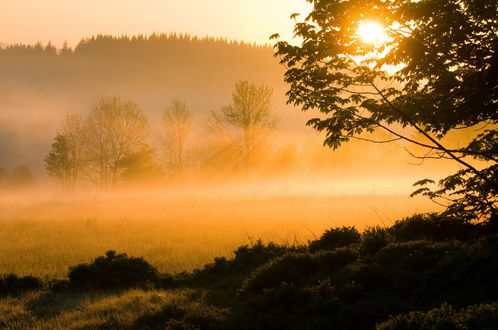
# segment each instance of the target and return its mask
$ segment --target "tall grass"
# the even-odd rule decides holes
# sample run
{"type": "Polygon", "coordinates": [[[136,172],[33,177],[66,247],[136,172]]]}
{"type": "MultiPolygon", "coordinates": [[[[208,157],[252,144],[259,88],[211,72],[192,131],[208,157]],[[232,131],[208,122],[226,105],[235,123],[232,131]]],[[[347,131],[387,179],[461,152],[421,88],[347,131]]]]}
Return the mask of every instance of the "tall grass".
{"type": "Polygon", "coordinates": [[[308,190],[290,192],[286,190],[264,193],[255,189],[243,191],[225,190],[168,191],[151,193],[89,194],[68,198],[44,194],[33,196],[0,196],[0,272],[51,278],[63,278],[67,273],[68,267],[89,261],[108,250],[115,250],[144,258],[157,267],[160,272],[178,272],[199,267],[220,256],[230,256],[236,247],[259,239],[285,244],[305,243],[330,227],[353,226],[360,230],[366,226],[390,226],[394,220],[414,213],[432,210],[435,206],[424,199],[408,199],[406,195],[374,194],[366,195],[318,193],[308,190]]]}

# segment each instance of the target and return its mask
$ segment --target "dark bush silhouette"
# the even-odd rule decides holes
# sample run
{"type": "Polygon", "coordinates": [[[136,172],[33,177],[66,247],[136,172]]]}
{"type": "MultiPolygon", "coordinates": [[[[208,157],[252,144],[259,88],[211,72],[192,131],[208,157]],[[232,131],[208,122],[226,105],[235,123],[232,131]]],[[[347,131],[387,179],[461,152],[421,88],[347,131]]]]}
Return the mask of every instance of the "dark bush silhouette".
{"type": "Polygon", "coordinates": [[[160,311],[153,314],[144,315],[133,324],[133,329],[208,329],[222,329],[228,317],[228,310],[213,306],[191,301],[174,301],[173,303],[165,307],[160,311]]]}
{"type": "Polygon", "coordinates": [[[300,284],[304,281],[308,280],[307,275],[313,274],[317,272],[317,263],[311,254],[299,253],[301,254],[289,254],[274,260],[256,270],[245,282],[243,286],[243,291],[248,291],[261,292],[266,289],[278,286],[284,283],[300,284]]]}
{"type": "Polygon", "coordinates": [[[239,290],[249,274],[264,264],[287,253],[305,251],[306,247],[287,247],[272,243],[265,244],[260,240],[251,246],[245,245],[238,248],[234,251],[234,257],[229,259],[224,257],[215,258],[213,263],[206,265],[201,269],[194,270],[192,273],[183,273],[175,275],[173,287],[190,286],[200,287],[206,290],[210,298],[208,298],[221,303],[226,307],[233,304],[239,290]]]}
{"type": "Polygon", "coordinates": [[[259,239],[256,243],[251,246],[244,245],[236,249],[234,252],[235,257],[233,258],[232,263],[233,267],[239,272],[243,272],[244,273],[252,271],[254,268],[259,266],[274,258],[282,255],[294,249],[276,244],[271,242],[266,245],[259,239]]]}
{"type": "Polygon", "coordinates": [[[118,254],[114,251],[107,251],[104,256],[96,258],[92,264],[81,264],[71,268],[68,275],[70,286],[86,288],[114,289],[136,287],[145,287],[154,283],[158,278],[158,273],[155,268],[142,258],[127,257],[127,254],[118,254]]]}
{"type": "Polygon", "coordinates": [[[316,282],[325,275],[331,275],[341,268],[353,262],[357,259],[357,255],[355,251],[347,248],[340,248],[335,250],[322,252],[317,254],[303,253],[295,253],[286,255],[275,259],[259,268],[250,275],[242,287],[243,291],[249,291],[260,292],[266,289],[278,286],[283,283],[292,284],[300,284],[312,282],[316,282]]]}
{"type": "Polygon", "coordinates": [[[44,285],[42,281],[35,277],[29,276],[19,277],[13,274],[8,274],[0,277],[0,297],[11,295],[16,295],[21,294],[28,291],[34,291],[43,289],[44,285]]]}
{"type": "Polygon", "coordinates": [[[494,274],[498,273],[498,260],[495,255],[498,245],[498,235],[490,235],[480,229],[480,225],[470,224],[470,230],[478,233],[475,239],[438,241],[423,240],[400,242],[386,242],[386,238],[391,241],[390,228],[369,230],[359,244],[346,248],[316,253],[290,253],[272,260],[251,273],[244,282],[234,306],[234,321],[237,325],[244,324],[243,328],[328,329],[332,326],[337,329],[373,329],[376,323],[384,322],[391,315],[397,315],[416,310],[427,311],[446,302],[458,307],[498,300],[498,280],[494,274]],[[356,256],[356,248],[362,254],[341,267],[333,268],[333,262],[327,271],[327,257],[341,250],[350,252],[356,256]],[[381,243],[369,245],[370,241],[381,243]]]}
{"type": "Polygon", "coordinates": [[[424,241],[413,241],[389,244],[373,256],[373,261],[385,266],[394,266],[398,267],[403,266],[406,271],[420,271],[423,269],[430,267],[439,262],[444,255],[457,249],[461,249],[461,243],[455,241],[447,242],[438,242],[424,241]]]}
{"type": "Polygon", "coordinates": [[[335,228],[328,230],[317,240],[310,242],[309,246],[309,250],[313,252],[321,250],[332,250],[336,248],[348,246],[359,242],[360,238],[360,234],[353,225],[353,227],[347,227],[345,226],[340,228],[335,228]]]}
{"type": "Polygon", "coordinates": [[[409,217],[397,222],[391,227],[389,231],[396,241],[424,240],[425,239],[439,241],[451,239],[466,240],[476,237],[479,227],[472,224],[461,218],[446,216],[434,213],[428,214],[419,214],[409,217]]]}
{"type": "Polygon", "coordinates": [[[377,227],[373,227],[363,230],[365,231],[361,234],[361,238],[359,248],[361,254],[365,255],[369,255],[374,254],[384,247],[388,244],[390,240],[390,236],[387,230],[383,228],[377,227]]]}
{"type": "Polygon", "coordinates": [[[426,312],[415,311],[405,314],[390,317],[389,320],[382,323],[376,328],[380,330],[402,330],[435,329],[467,329],[492,330],[497,328],[498,322],[498,301],[490,304],[473,305],[458,311],[448,304],[444,304],[439,307],[426,312]]]}
{"type": "Polygon", "coordinates": [[[241,275],[246,275],[252,272],[258,267],[271,260],[287,253],[300,250],[304,250],[304,248],[281,246],[271,242],[266,245],[259,239],[256,243],[251,246],[246,245],[238,247],[234,252],[235,257],[229,260],[224,257],[215,258],[213,263],[206,265],[202,270],[194,270],[193,275],[196,280],[205,280],[209,281],[218,280],[223,280],[227,277],[231,277],[241,275]]]}

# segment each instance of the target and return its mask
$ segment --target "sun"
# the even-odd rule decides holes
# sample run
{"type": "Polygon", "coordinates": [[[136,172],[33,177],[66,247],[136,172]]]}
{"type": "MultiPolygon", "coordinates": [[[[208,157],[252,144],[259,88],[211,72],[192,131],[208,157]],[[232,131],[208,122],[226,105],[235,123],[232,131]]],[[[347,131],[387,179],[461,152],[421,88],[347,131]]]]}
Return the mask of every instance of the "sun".
{"type": "Polygon", "coordinates": [[[357,31],[358,36],[365,42],[368,43],[377,44],[386,41],[387,36],[382,25],[376,22],[372,21],[363,21],[359,23],[357,31]]]}

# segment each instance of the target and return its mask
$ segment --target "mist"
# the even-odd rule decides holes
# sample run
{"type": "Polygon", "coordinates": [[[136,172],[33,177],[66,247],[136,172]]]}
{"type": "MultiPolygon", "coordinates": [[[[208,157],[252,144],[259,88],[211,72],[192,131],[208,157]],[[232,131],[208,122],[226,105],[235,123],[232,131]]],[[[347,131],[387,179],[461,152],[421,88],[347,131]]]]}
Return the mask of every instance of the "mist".
{"type": "Polygon", "coordinates": [[[0,329],[355,329],[496,328],[498,317],[498,257],[498,133],[497,88],[498,2],[488,1],[344,0],[202,1],[116,0],[75,2],[57,0],[0,3],[0,101],[0,329]]]}
{"type": "Polygon", "coordinates": [[[286,104],[286,87],[282,78],[284,71],[270,47],[210,38],[200,39],[186,35],[152,35],[128,37],[98,36],[83,40],[74,48],[55,49],[52,45],[10,46],[0,51],[0,166],[0,217],[6,233],[14,243],[1,247],[5,257],[1,270],[60,278],[69,265],[84,261],[105,249],[122,249],[154,261],[160,269],[189,270],[202,265],[217,255],[229,255],[236,246],[258,239],[289,244],[306,243],[331,226],[349,225],[361,229],[376,225],[385,227],[410,214],[438,210],[438,206],[423,198],[409,198],[413,181],[453,170],[444,162],[419,164],[406,152],[404,143],[375,145],[362,141],[352,141],[336,151],[322,145],[325,136],[306,126],[306,121],[318,113],[305,112],[286,104]],[[108,119],[126,127],[140,123],[131,135],[129,127],[108,136],[122,135],[123,141],[136,141],[126,146],[127,154],[102,168],[95,155],[114,156],[107,151],[115,148],[98,149],[94,133],[105,131],[108,119]],[[250,92],[267,94],[268,98],[262,106],[267,111],[250,130],[235,118],[240,96],[250,92]],[[79,162],[77,175],[61,168],[57,149],[66,144],[83,148],[79,162]],[[31,261],[16,266],[15,258],[23,250],[33,251],[39,246],[51,246],[31,261]],[[128,108],[135,110],[133,117],[105,117],[106,111],[128,108]],[[66,252],[56,258],[52,255],[62,247],[66,252]],[[195,236],[199,227],[208,237],[195,236]],[[23,237],[30,237],[29,246],[23,246],[23,237]],[[40,259],[49,264],[48,268],[39,267],[40,259]],[[179,143],[177,134],[180,130],[184,136],[179,143]]]}

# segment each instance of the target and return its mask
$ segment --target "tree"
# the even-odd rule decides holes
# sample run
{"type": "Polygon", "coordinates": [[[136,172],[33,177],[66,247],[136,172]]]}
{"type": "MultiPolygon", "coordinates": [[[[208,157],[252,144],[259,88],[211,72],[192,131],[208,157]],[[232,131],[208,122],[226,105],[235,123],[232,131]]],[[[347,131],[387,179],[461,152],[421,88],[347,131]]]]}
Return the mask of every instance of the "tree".
{"type": "Polygon", "coordinates": [[[232,103],[221,108],[220,112],[212,112],[208,124],[208,130],[211,141],[219,148],[221,153],[226,152],[231,153],[232,158],[234,153],[238,154],[237,161],[237,165],[244,167],[252,162],[256,153],[264,143],[268,135],[276,127],[276,120],[271,112],[273,90],[270,86],[253,84],[247,81],[240,81],[235,84],[235,89],[232,95],[232,103]]]}
{"type": "Polygon", "coordinates": [[[146,142],[149,135],[149,127],[146,118],[137,104],[131,100],[125,101],[116,96],[102,97],[96,100],[92,107],[86,123],[87,143],[87,155],[89,163],[89,173],[93,182],[98,185],[101,189],[108,189],[113,187],[117,183],[122,169],[120,165],[123,160],[129,155],[139,151],[146,142]]]}
{"type": "Polygon", "coordinates": [[[87,163],[85,158],[86,144],[86,132],[83,121],[80,115],[74,114],[68,114],[63,123],[62,132],[57,134],[51,149],[45,160],[45,164],[49,175],[59,180],[61,185],[65,191],[74,191],[87,163]]]}
{"type": "MultiPolygon", "coordinates": [[[[285,79],[290,85],[287,100],[305,110],[318,109],[326,116],[312,119],[307,124],[327,134],[325,144],[335,149],[352,139],[365,139],[361,133],[379,131],[388,132],[393,138],[386,140],[368,140],[379,144],[400,140],[426,150],[419,158],[452,159],[462,167],[458,172],[439,181],[439,187],[433,190],[425,186],[415,191],[438,201],[446,200],[447,212],[470,218],[497,219],[498,155],[497,107],[498,103],[498,37],[497,2],[492,0],[427,0],[418,2],[406,0],[308,0],[314,5],[311,12],[303,22],[296,22],[294,34],[302,40],[297,46],[281,40],[275,44],[276,54],[287,68],[285,79]],[[470,127],[475,130],[472,140],[464,146],[445,146],[444,138],[449,132],[470,127]],[[365,42],[357,32],[366,23],[377,24],[385,35],[374,43],[365,42]],[[409,130],[416,132],[422,139],[413,138],[409,130]]],[[[422,180],[416,185],[425,185],[434,181],[422,180]]]]}
{"type": "Polygon", "coordinates": [[[59,53],[58,54],[62,56],[67,56],[72,54],[73,53],[71,48],[68,45],[67,41],[64,41],[63,46],[59,51],[59,53]]]}
{"type": "Polygon", "coordinates": [[[55,46],[49,41],[46,46],[44,50],[45,54],[50,56],[54,56],[57,55],[57,50],[55,46]]]}
{"type": "Polygon", "coordinates": [[[146,143],[136,151],[125,156],[120,162],[119,166],[122,171],[121,176],[125,184],[139,185],[140,184],[151,184],[158,183],[158,179],[162,179],[163,175],[161,168],[156,159],[156,150],[148,145],[146,143]]]}
{"type": "Polygon", "coordinates": [[[167,168],[177,175],[181,175],[185,168],[187,159],[186,159],[188,144],[188,140],[192,132],[192,122],[190,114],[185,103],[175,99],[163,112],[163,122],[162,131],[159,137],[160,143],[162,147],[163,155],[167,168]]]}
{"type": "Polygon", "coordinates": [[[58,180],[65,191],[70,190],[71,183],[70,176],[70,165],[69,156],[70,150],[69,144],[66,137],[62,134],[57,134],[52,145],[49,153],[44,160],[47,171],[50,176],[55,178],[58,180]]]}

